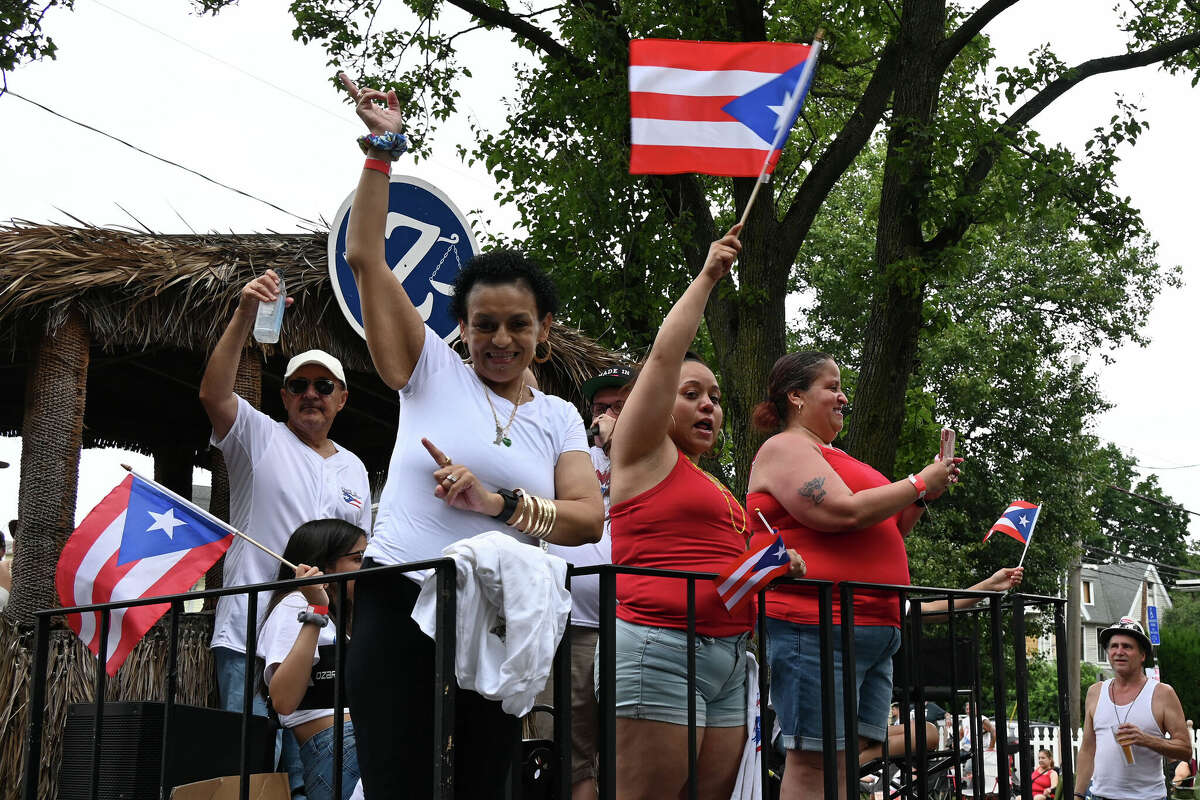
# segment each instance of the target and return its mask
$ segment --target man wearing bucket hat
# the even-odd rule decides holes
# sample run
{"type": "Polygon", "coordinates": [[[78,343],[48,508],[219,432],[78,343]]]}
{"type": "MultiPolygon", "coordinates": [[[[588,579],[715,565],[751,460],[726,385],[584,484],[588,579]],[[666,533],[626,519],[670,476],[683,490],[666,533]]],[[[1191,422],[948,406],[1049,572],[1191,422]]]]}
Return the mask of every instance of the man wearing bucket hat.
{"type": "Polygon", "coordinates": [[[1137,621],[1125,617],[1099,633],[1099,640],[1115,677],[1090,686],[1086,699],[1083,737],[1077,759],[1075,797],[1082,798],[1089,794],[1095,800],[1163,800],[1166,796],[1163,768],[1164,756],[1173,759],[1191,758],[1190,745],[1184,713],[1177,695],[1171,687],[1145,675],[1145,667],[1153,664],[1152,644],[1137,621]]]}
{"type": "MultiPolygon", "coordinates": [[[[274,421],[235,393],[235,379],[241,352],[252,330],[259,303],[276,299],[279,284],[272,270],[247,283],[227,328],[211,354],[200,388],[200,399],[213,427],[211,443],[222,452],[229,476],[231,524],[279,554],[283,551],[293,531],[306,521],[335,517],[352,523],[366,531],[371,531],[371,497],[367,471],[359,458],[329,438],[330,427],[350,395],[341,361],[322,350],[311,350],[293,357],[286,366],[280,396],[288,418],[283,422],[274,421]]],[[[220,597],[215,616],[212,644],[222,708],[239,712],[243,709],[247,615],[246,595],[220,597]]],[[[273,581],[278,571],[278,561],[237,537],[225,555],[223,575],[225,587],[273,581]]],[[[268,598],[260,595],[257,624],[261,625],[268,598]]],[[[265,704],[256,697],[257,712],[265,714],[265,704]]]]}
{"type": "MultiPolygon", "coordinates": [[[[573,606],[570,631],[572,672],[571,680],[572,776],[572,798],[595,798],[596,757],[598,750],[599,711],[594,690],[594,657],[598,635],[599,613],[599,577],[593,576],[572,577],[571,584],[573,606]]],[[[549,544],[548,551],[579,567],[611,563],[611,543],[607,516],[611,465],[607,453],[610,436],[623,404],[627,386],[634,376],[633,369],[624,365],[617,365],[603,370],[583,384],[582,391],[588,405],[583,418],[590,421],[588,432],[592,462],[601,486],[606,513],[602,537],[599,543],[568,547],[549,544]]],[[[542,715],[534,719],[538,736],[550,739],[553,735],[552,721],[542,715]]],[[[535,702],[547,705],[553,705],[553,680],[535,702]]]]}

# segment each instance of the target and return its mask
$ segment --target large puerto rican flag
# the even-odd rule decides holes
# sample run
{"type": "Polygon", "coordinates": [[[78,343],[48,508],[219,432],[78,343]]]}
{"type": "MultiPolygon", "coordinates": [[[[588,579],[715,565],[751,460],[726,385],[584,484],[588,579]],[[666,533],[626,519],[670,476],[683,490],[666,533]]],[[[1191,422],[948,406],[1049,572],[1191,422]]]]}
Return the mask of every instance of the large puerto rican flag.
{"type": "Polygon", "coordinates": [[[692,172],[724,176],[758,176],[766,162],[768,171],[773,170],[786,137],[797,118],[814,71],[817,47],[801,44],[768,42],[740,43],[643,39],[630,42],[631,174],[668,174],[692,172]]]}
{"type": "MultiPolygon", "coordinates": [[[[235,531],[219,520],[152,481],[130,474],[89,513],[65,544],[56,568],[56,589],[64,607],[81,606],[187,592],[230,545],[235,531]]],[[[114,675],[137,643],[170,606],[164,603],[111,611],[106,667],[107,674],[114,675]]],[[[100,613],[68,614],[68,623],[94,654],[100,653],[100,613]]]]}

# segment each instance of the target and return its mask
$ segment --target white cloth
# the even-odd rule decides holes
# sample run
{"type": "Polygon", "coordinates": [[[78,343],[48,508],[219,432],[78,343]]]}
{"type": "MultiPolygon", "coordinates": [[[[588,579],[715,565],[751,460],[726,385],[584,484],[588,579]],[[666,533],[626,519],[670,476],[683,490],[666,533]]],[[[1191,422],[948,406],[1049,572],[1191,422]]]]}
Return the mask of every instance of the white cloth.
{"type": "Polygon", "coordinates": [[[365,793],[361,779],[359,779],[355,786],[352,794],[350,800],[365,800],[365,793]]]}
{"type": "MultiPolygon", "coordinates": [[[[263,680],[268,686],[276,670],[292,650],[303,625],[298,619],[298,613],[306,609],[308,605],[301,592],[295,591],[284,596],[272,611],[263,624],[258,638],[257,655],[264,660],[263,680]]],[[[328,708],[299,710],[291,714],[279,715],[280,723],[288,729],[309,721],[334,715],[334,709],[328,708]]],[[[316,647],[336,644],[336,628],[332,621],[320,630],[312,655],[312,666],[316,665],[319,659],[316,647]]],[[[313,685],[310,677],[309,686],[313,685]]]]}
{"type": "Polygon", "coordinates": [[[6,588],[0,586],[0,613],[6,608],[10,595],[10,591],[6,588]]]}
{"type": "Polygon", "coordinates": [[[1115,731],[1123,721],[1135,725],[1150,735],[1160,737],[1164,735],[1153,714],[1152,700],[1158,681],[1147,676],[1145,685],[1130,704],[1116,707],[1111,698],[1111,678],[1103,682],[1093,720],[1096,743],[1093,774],[1090,790],[1092,794],[1108,798],[1121,798],[1125,800],[1155,800],[1164,796],[1163,756],[1148,748],[1132,745],[1134,764],[1126,764],[1121,745],[1115,740],[1115,731]]]}
{"type": "MultiPolygon", "coordinates": [[[[296,436],[284,423],[273,420],[239,397],[235,422],[223,439],[210,442],[221,450],[229,472],[231,525],[276,552],[281,554],[295,529],[305,522],[326,518],[340,518],[369,531],[371,524],[371,492],[366,469],[357,456],[335,443],[336,453],[325,459],[296,436]]],[[[224,558],[223,585],[230,587],[275,580],[280,562],[236,536],[224,558]]],[[[220,597],[216,611],[212,644],[245,653],[246,595],[220,597]]],[[[260,592],[256,624],[261,625],[269,595],[260,592]]]]}
{"type": "MultiPolygon", "coordinates": [[[[571,608],[571,596],[564,588],[566,564],[562,559],[521,543],[499,531],[491,531],[448,545],[443,553],[455,559],[457,595],[455,673],[460,687],[501,702],[504,712],[518,717],[528,713],[534,704],[536,695],[544,688],[571,608]]],[[[411,616],[428,636],[436,638],[436,579],[432,570],[423,584],[411,616]]]]}
{"type": "MultiPolygon", "coordinates": [[[[601,448],[593,446],[590,450],[593,466],[601,486],[605,512],[602,537],[600,541],[572,547],[548,544],[548,552],[558,556],[577,567],[610,564],[612,560],[611,553],[610,522],[608,514],[611,503],[609,492],[611,477],[611,461],[601,448]]],[[[572,577],[571,586],[573,605],[571,624],[591,628],[598,628],[600,611],[599,596],[599,575],[572,577]]]]}
{"type": "Polygon", "coordinates": [[[758,800],[762,799],[761,766],[762,749],[761,726],[761,715],[757,660],[753,653],[747,652],[746,692],[747,700],[747,741],[744,748],[735,785],[730,800],[758,800]]]}
{"type": "MultiPolygon", "coordinates": [[[[406,386],[399,392],[403,410],[398,416],[397,435],[372,539],[365,554],[381,564],[396,564],[440,557],[443,549],[461,539],[498,528],[498,522],[482,514],[447,507],[434,493],[433,471],[438,467],[420,441],[427,438],[457,464],[466,465],[488,490],[522,488],[536,496],[555,498],[554,470],[560,455],[568,451],[589,451],[582,421],[574,406],[561,399],[533,389],[533,400],[520,405],[508,433],[512,446],[495,445],[496,424],[488,402],[489,397],[502,426],[506,423],[513,409],[512,403],[490,391],[456,353],[430,329],[426,328],[423,349],[406,386]]],[[[533,539],[510,529],[506,534],[526,543],[534,543],[533,539]]]]}

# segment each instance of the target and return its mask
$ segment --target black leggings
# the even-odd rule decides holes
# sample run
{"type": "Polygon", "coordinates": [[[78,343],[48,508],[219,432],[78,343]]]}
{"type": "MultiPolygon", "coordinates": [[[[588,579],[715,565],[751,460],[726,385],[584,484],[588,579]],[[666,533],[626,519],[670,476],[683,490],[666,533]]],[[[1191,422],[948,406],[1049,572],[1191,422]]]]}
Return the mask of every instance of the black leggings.
{"type": "MultiPolygon", "coordinates": [[[[420,590],[416,583],[398,572],[390,575],[358,578],[355,588],[354,635],[347,657],[347,693],[356,734],[360,772],[368,798],[433,798],[434,731],[434,641],[421,630],[410,616],[420,590]]],[[[504,798],[514,760],[520,753],[520,720],[503,712],[500,703],[459,688],[456,694],[453,738],[455,758],[454,788],[456,798],[504,798]]],[[[379,566],[367,558],[362,566],[379,566]]]]}

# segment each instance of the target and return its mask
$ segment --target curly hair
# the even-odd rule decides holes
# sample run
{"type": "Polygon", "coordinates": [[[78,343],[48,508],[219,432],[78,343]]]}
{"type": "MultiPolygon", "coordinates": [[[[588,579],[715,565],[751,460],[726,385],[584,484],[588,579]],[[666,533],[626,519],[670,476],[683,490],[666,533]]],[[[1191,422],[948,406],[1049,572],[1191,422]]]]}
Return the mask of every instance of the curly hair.
{"type": "Polygon", "coordinates": [[[539,318],[557,312],[559,302],[557,290],[552,280],[541,267],[525,255],[515,250],[500,249],[474,256],[456,276],[450,308],[458,320],[465,321],[468,313],[467,300],[471,291],[477,284],[490,286],[511,284],[524,285],[534,296],[539,318]]]}

